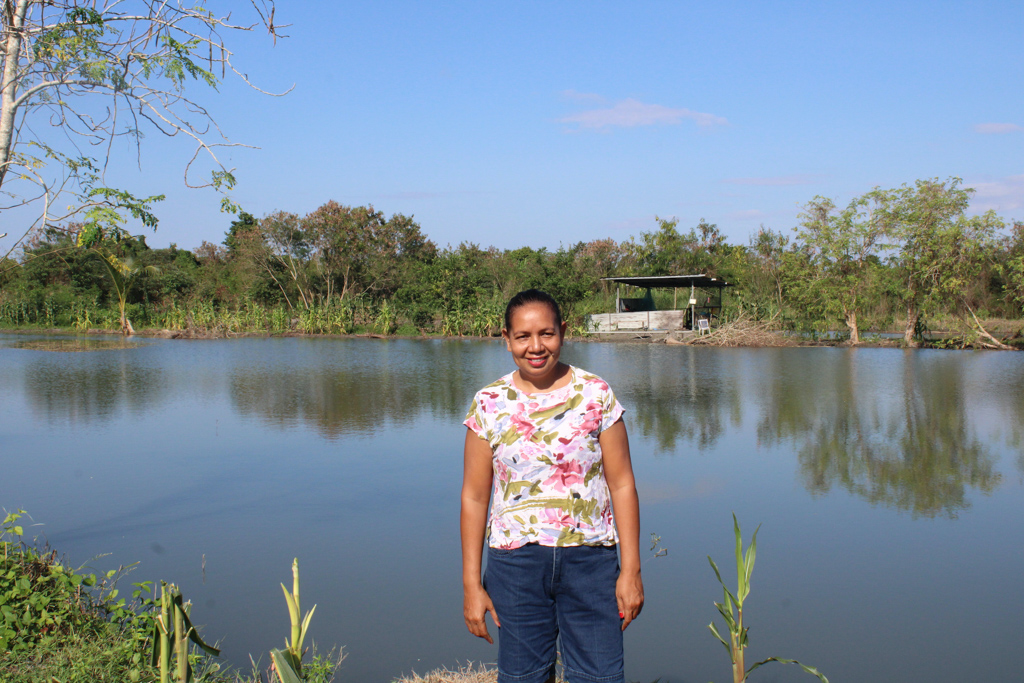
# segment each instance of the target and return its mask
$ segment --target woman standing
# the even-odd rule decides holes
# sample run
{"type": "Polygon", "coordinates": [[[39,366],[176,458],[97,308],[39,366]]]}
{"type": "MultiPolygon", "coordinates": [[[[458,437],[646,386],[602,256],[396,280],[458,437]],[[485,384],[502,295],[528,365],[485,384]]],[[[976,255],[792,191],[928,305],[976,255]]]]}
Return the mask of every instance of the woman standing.
{"type": "Polygon", "coordinates": [[[639,615],[644,601],[639,552],[639,508],[622,408],[603,379],[559,361],[566,328],[556,301],[544,292],[529,289],[514,296],[506,307],[503,336],[517,369],[477,392],[467,417],[461,520],[465,621],[470,632],[493,643],[484,619],[488,611],[499,629],[498,676],[499,683],[544,683],[554,680],[556,641],[560,638],[565,679],[571,683],[623,683],[622,631],[639,615]],[[481,581],[482,549],[486,538],[488,549],[486,574],[481,581]]]}

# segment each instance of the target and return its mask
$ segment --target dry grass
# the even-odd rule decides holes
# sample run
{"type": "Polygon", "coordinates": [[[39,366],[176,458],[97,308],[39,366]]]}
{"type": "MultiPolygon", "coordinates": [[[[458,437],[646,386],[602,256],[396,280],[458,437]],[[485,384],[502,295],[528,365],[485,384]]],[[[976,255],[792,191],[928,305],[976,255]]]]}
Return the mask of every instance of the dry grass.
{"type": "Polygon", "coordinates": [[[497,679],[497,670],[488,668],[481,663],[475,666],[471,661],[464,666],[453,670],[441,668],[430,672],[422,676],[415,673],[395,680],[394,683],[495,683],[497,679]]]}
{"type": "Polygon", "coordinates": [[[762,321],[756,321],[742,315],[736,319],[723,324],[706,335],[698,335],[685,342],[691,345],[730,347],[769,347],[794,346],[798,344],[797,340],[780,333],[776,330],[774,320],[762,321]]]}
{"type": "MultiPolygon", "coordinates": [[[[488,668],[480,662],[475,666],[471,661],[464,666],[454,670],[444,669],[438,669],[421,676],[415,673],[393,681],[393,683],[495,683],[497,679],[497,670],[493,668],[488,668]]],[[[556,683],[565,683],[560,674],[556,679],[556,683]]]]}

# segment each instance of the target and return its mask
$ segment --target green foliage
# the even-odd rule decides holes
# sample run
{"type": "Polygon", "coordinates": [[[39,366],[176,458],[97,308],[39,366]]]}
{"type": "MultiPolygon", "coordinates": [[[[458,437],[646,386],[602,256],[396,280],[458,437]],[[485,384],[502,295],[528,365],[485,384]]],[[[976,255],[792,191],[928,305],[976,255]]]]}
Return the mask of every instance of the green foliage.
{"type": "Polygon", "coordinates": [[[722,579],[719,568],[709,555],[708,560],[723,591],[723,602],[714,604],[726,624],[729,636],[728,643],[723,637],[713,622],[707,626],[717,640],[725,647],[730,656],[734,683],[743,683],[751,672],[767,663],[774,662],[796,664],[806,672],[815,676],[824,683],[828,683],[828,679],[816,669],[794,660],[771,657],[751,665],[748,670],[745,666],[745,651],[748,646],[748,627],[744,625],[743,607],[746,599],[750,594],[752,574],[756,557],[756,540],[760,525],[755,530],[749,547],[744,551],[741,531],[735,514],[733,513],[735,545],[735,558],[737,574],[737,587],[735,592],[731,591],[722,579]]]}
{"type": "Polygon", "coordinates": [[[190,622],[189,613],[190,603],[184,602],[181,592],[176,586],[161,582],[161,592],[155,608],[143,614],[152,622],[151,639],[151,665],[159,670],[160,683],[170,683],[172,676],[176,683],[190,683],[193,679],[193,668],[190,659],[190,643],[209,655],[218,656],[219,650],[205,643],[190,622]],[[175,663],[172,671],[171,657],[172,649],[175,656],[175,663]]]}
{"type": "Polygon", "coordinates": [[[877,297],[878,271],[881,265],[879,255],[890,247],[884,242],[888,226],[871,207],[879,201],[870,194],[855,198],[844,210],[838,210],[832,200],[817,196],[805,206],[797,230],[803,257],[795,262],[799,274],[794,280],[794,296],[808,307],[819,311],[824,318],[841,320],[849,329],[851,341],[858,343],[860,325],[858,318],[865,308],[865,300],[877,297]]]}
{"type": "Polygon", "coordinates": [[[130,567],[106,572],[99,576],[65,566],[51,550],[40,550],[24,541],[23,509],[7,514],[0,529],[0,681],[35,683],[117,683],[132,682],[155,683],[265,683],[273,675],[281,682],[330,683],[343,657],[340,651],[317,653],[315,646],[304,648],[313,609],[300,620],[298,565],[293,563],[293,590],[285,591],[293,624],[285,650],[275,650],[276,674],[254,670],[250,677],[227,669],[211,658],[220,652],[204,642],[190,621],[190,605],[175,586],[162,582],[157,595],[151,582],[135,583],[130,602],[119,595],[116,583],[130,567]],[[309,654],[307,665],[300,665],[304,654],[309,654]]]}
{"type": "MultiPolygon", "coordinates": [[[[184,169],[186,186],[207,186],[224,193],[235,187],[235,176],[216,156],[225,139],[194,91],[196,85],[214,89],[226,78],[233,54],[225,45],[224,36],[239,31],[251,31],[261,22],[276,40],[271,11],[256,22],[231,23],[230,15],[220,18],[202,3],[144,3],[127,12],[118,3],[85,7],[70,1],[12,0],[6,3],[0,28],[0,69],[4,74],[5,105],[0,116],[0,189],[18,205],[38,205],[37,219],[28,221],[7,256],[50,226],[81,219],[77,246],[92,249],[107,240],[117,242],[127,236],[125,224],[132,218],[153,229],[158,223],[151,206],[164,195],[140,197],[119,188],[106,187],[103,178],[110,159],[83,155],[80,150],[86,147],[109,150],[114,139],[127,137],[141,144],[147,122],[162,134],[195,143],[195,153],[184,169]],[[190,170],[201,152],[213,167],[208,182],[194,185],[190,170]]],[[[221,205],[228,210],[238,209],[227,195],[221,205]]],[[[232,67],[231,71],[249,86],[248,78],[232,67]]]]}
{"type": "Polygon", "coordinates": [[[55,553],[37,549],[23,542],[24,528],[19,522],[25,514],[22,509],[6,515],[0,531],[0,651],[22,651],[65,635],[90,624],[101,609],[84,589],[98,585],[96,576],[71,569],[58,562],[55,553]]]}
{"type": "Polygon", "coordinates": [[[291,592],[281,583],[281,587],[287,604],[291,625],[291,637],[285,641],[285,648],[272,650],[271,655],[277,675],[281,683],[301,683],[304,677],[302,671],[303,644],[308,632],[309,624],[316,608],[316,604],[303,617],[301,612],[299,571],[297,557],[292,564],[293,583],[291,592]]]}
{"type": "MultiPolygon", "coordinates": [[[[130,318],[131,325],[213,336],[252,333],[348,334],[358,332],[491,336],[500,334],[504,304],[513,293],[535,286],[559,299],[571,335],[584,335],[586,314],[610,311],[616,290],[600,278],[628,274],[709,273],[735,284],[723,296],[723,321],[743,315],[788,329],[824,335],[846,326],[851,340],[904,326],[910,342],[926,327],[956,331],[950,342],[959,346],[993,344],[974,315],[1019,319],[1024,313],[1024,232],[1018,223],[1009,239],[997,239],[1003,224],[996,215],[966,216],[969,194],[955,178],[943,183],[933,179],[893,190],[874,189],[841,208],[830,198],[816,197],[806,204],[794,240],[763,225],[747,246],[729,245],[715,225],[703,220],[684,232],[675,220],[658,219],[657,229],[620,243],[605,238],[553,250],[525,247],[504,250],[467,243],[438,250],[410,217],[330,202],[303,216],[278,210],[260,219],[243,212],[229,224],[223,247],[206,242],[192,253],[175,248],[149,249],[144,240],[103,229],[102,251],[135,271],[130,283],[110,259],[86,258],[75,245],[93,228],[83,223],[46,231],[26,247],[22,260],[0,271],[0,326],[123,329],[130,318]]],[[[673,308],[673,291],[655,290],[651,298],[657,309],[673,308]]]]}

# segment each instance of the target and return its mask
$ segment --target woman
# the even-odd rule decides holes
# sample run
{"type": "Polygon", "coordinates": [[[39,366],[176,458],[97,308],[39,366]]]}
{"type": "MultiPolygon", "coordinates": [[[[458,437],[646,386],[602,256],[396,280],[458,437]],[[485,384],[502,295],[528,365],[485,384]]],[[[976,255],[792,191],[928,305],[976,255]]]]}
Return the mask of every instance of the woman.
{"type": "Polygon", "coordinates": [[[559,361],[566,328],[557,303],[544,292],[529,289],[514,296],[506,308],[503,335],[517,369],[477,393],[467,417],[461,520],[465,621],[470,632],[493,643],[484,619],[488,611],[499,630],[498,675],[499,683],[543,683],[554,680],[556,641],[560,636],[565,679],[570,682],[623,683],[622,631],[639,615],[644,601],[639,552],[639,508],[622,408],[603,379],[559,361]],[[488,548],[487,573],[481,581],[482,547],[486,537],[488,548]]]}

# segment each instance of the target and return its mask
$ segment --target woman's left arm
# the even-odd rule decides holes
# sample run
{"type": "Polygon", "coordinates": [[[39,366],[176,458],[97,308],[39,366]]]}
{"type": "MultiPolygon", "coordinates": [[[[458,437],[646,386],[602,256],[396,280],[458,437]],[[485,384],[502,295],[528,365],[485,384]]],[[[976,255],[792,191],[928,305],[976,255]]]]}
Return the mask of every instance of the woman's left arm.
{"type": "Polygon", "coordinates": [[[640,563],[639,534],[639,502],[631,463],[628,438],[624,422],[620,419],[613,425],[599,434],[605,476],[610,492],[619,540],[620,556],[620,572],[616,587],[616,593],[623,631],[640,613],[644,603],[644,595],[640,563]]]}

